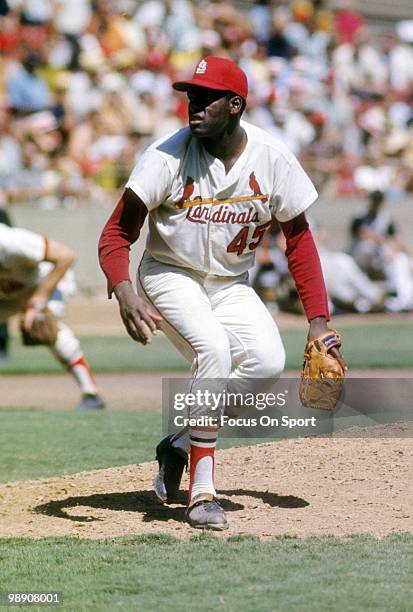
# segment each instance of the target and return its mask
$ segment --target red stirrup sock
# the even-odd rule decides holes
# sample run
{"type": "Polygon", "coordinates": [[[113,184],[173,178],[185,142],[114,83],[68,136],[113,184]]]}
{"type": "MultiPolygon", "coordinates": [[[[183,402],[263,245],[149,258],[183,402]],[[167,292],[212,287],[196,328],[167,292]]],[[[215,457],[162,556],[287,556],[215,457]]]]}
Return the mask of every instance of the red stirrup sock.
{"type": "Polygon", "coordinates": [[[80,388],[82,393],[87,394],[97,394],[97,388],[88,362],[86,358],[83,356],[68,365],[68,370],[72,373],[76,380],[80,388]]]}
{"type": "Polygon", "coordinates": [[[208,428],[196,429],[190,428],[190,474],[189,497],[189,503],[196,497],[205,494],[215,496],[216,494],[214,483],[214,456],[218,431],[216,428],[208,428]]]}

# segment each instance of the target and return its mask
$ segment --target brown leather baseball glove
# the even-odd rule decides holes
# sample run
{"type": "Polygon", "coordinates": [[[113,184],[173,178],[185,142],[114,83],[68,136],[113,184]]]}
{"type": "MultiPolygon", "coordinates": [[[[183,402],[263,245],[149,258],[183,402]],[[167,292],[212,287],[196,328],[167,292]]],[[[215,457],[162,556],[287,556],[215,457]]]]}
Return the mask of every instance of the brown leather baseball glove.
{"type": "Polygon", "coordinates": [[[35,317],[29,330],[24,329],[22,321],[21,327],[22,341],[25,346],[52,345],[56,342],[58,330],[57,319],[47,307],[44,310],[40,311],[35,317]]]}
{"type": "Polygon", "coordinates": [[[333,410],[336,405],[342,391],[345,373],[341,364],[334,356],[330,354],[330,350],[335,347],[339,348],[342,344],[340,335],[336,330],[331,330],[317,339],[307,342],[304,353],[304,359],[299,390],[299,395],[302,405],[306,407],[317,408],[329,410],[333,410]]]}

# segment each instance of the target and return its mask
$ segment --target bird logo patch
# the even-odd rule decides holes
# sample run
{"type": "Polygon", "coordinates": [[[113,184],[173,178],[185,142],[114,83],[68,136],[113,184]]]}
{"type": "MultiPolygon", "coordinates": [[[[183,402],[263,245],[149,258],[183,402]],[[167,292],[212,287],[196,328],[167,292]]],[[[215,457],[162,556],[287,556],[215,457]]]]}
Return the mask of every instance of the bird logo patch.
{"type": "Polygon", "coordinates": [[[200,61],[195,71],[195,74],[204,74],[206,71],[207,67],[207,63],[204,59],[200,61]]]}
{"type": "Polygon", "coordinates": [[[239,196],[219,199],[211,198],[201,198],[200,196],[192,197],[195,187],[195,181],[191,176],[187,176],[183,191],[183,194],[181,198],[175,205],[176,209],[189,208],[198,205],[204,205],[208,204],[212,205],[229,204],[243,202],[249,202],[252,200],[259,200],[265,203],[268,201],[268,195],[262,193],[261,189],[254,172],[249,175],[249,186],[253,193],[252,195],[239,196]]]}
{"type": "Polygon", "coordinates": [[[258,198],[265,202],[268,200],[268,196],[262,194],[260,186],[257,180],[254,172],[252,172],[249,176],[249,185],[252,190],[254,194],[254,199],[258,198]]]}

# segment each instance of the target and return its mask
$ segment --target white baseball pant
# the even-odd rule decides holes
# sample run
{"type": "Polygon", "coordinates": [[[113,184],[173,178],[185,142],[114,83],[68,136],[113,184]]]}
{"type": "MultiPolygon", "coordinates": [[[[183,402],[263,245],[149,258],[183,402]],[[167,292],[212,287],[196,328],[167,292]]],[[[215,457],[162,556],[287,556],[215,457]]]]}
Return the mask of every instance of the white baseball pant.
{"type": "MultiPolygon", "coordinates": [[[[160,327],[179,351],[191,362],[195,384],[202,387],[202,379],[229,379],[227,390],[236,393],[248,391],[253,392],[256,379],[266,379],[269,386],[279,376],[285,366],[285,352],[277,325],[260,299],[248,283],[247,274],[240,277],[221,277],[203,274],[196,271],[162,263],[145,253],[137,272],[137,286],[139,294],[156,308],[163,317],[160,327]]],[[[259,384],[259,390],[263,390],[263,380],[259,384]]]]}

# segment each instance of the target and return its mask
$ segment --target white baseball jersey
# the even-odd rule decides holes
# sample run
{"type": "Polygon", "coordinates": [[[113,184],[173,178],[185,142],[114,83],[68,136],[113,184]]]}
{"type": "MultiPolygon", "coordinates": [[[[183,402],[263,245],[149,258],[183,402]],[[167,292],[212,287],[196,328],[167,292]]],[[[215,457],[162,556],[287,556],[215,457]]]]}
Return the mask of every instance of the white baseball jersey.
{"type": "Polygon", "coordinates": [[[46,252],[46,238],[27,230],[19,228],[12,228],[0,223],[0,320],[4,321],[10,316],[20,311],[39,283],[40,275],[40,262],[44,259],[46,252]]]}
{"type": "Polygon", "coordinates": [[[308,208],[318,196],[316,190],[296,158],[282,143],[261,129],[243,121],[241,125],[246,132],[248,140],[245,149],[227,174],[222,162],[209,154],[187,127],[155,142],[140,157],[126,185],[138,195],[149,210],[149,234],[146,248],[152,257],[164,263],[194,269],[207,274],[222,276],[233,276],[243,274],[253,265],[255,250],[271,223],[272,216],[281,221],[290,220],[308,208]]]}

